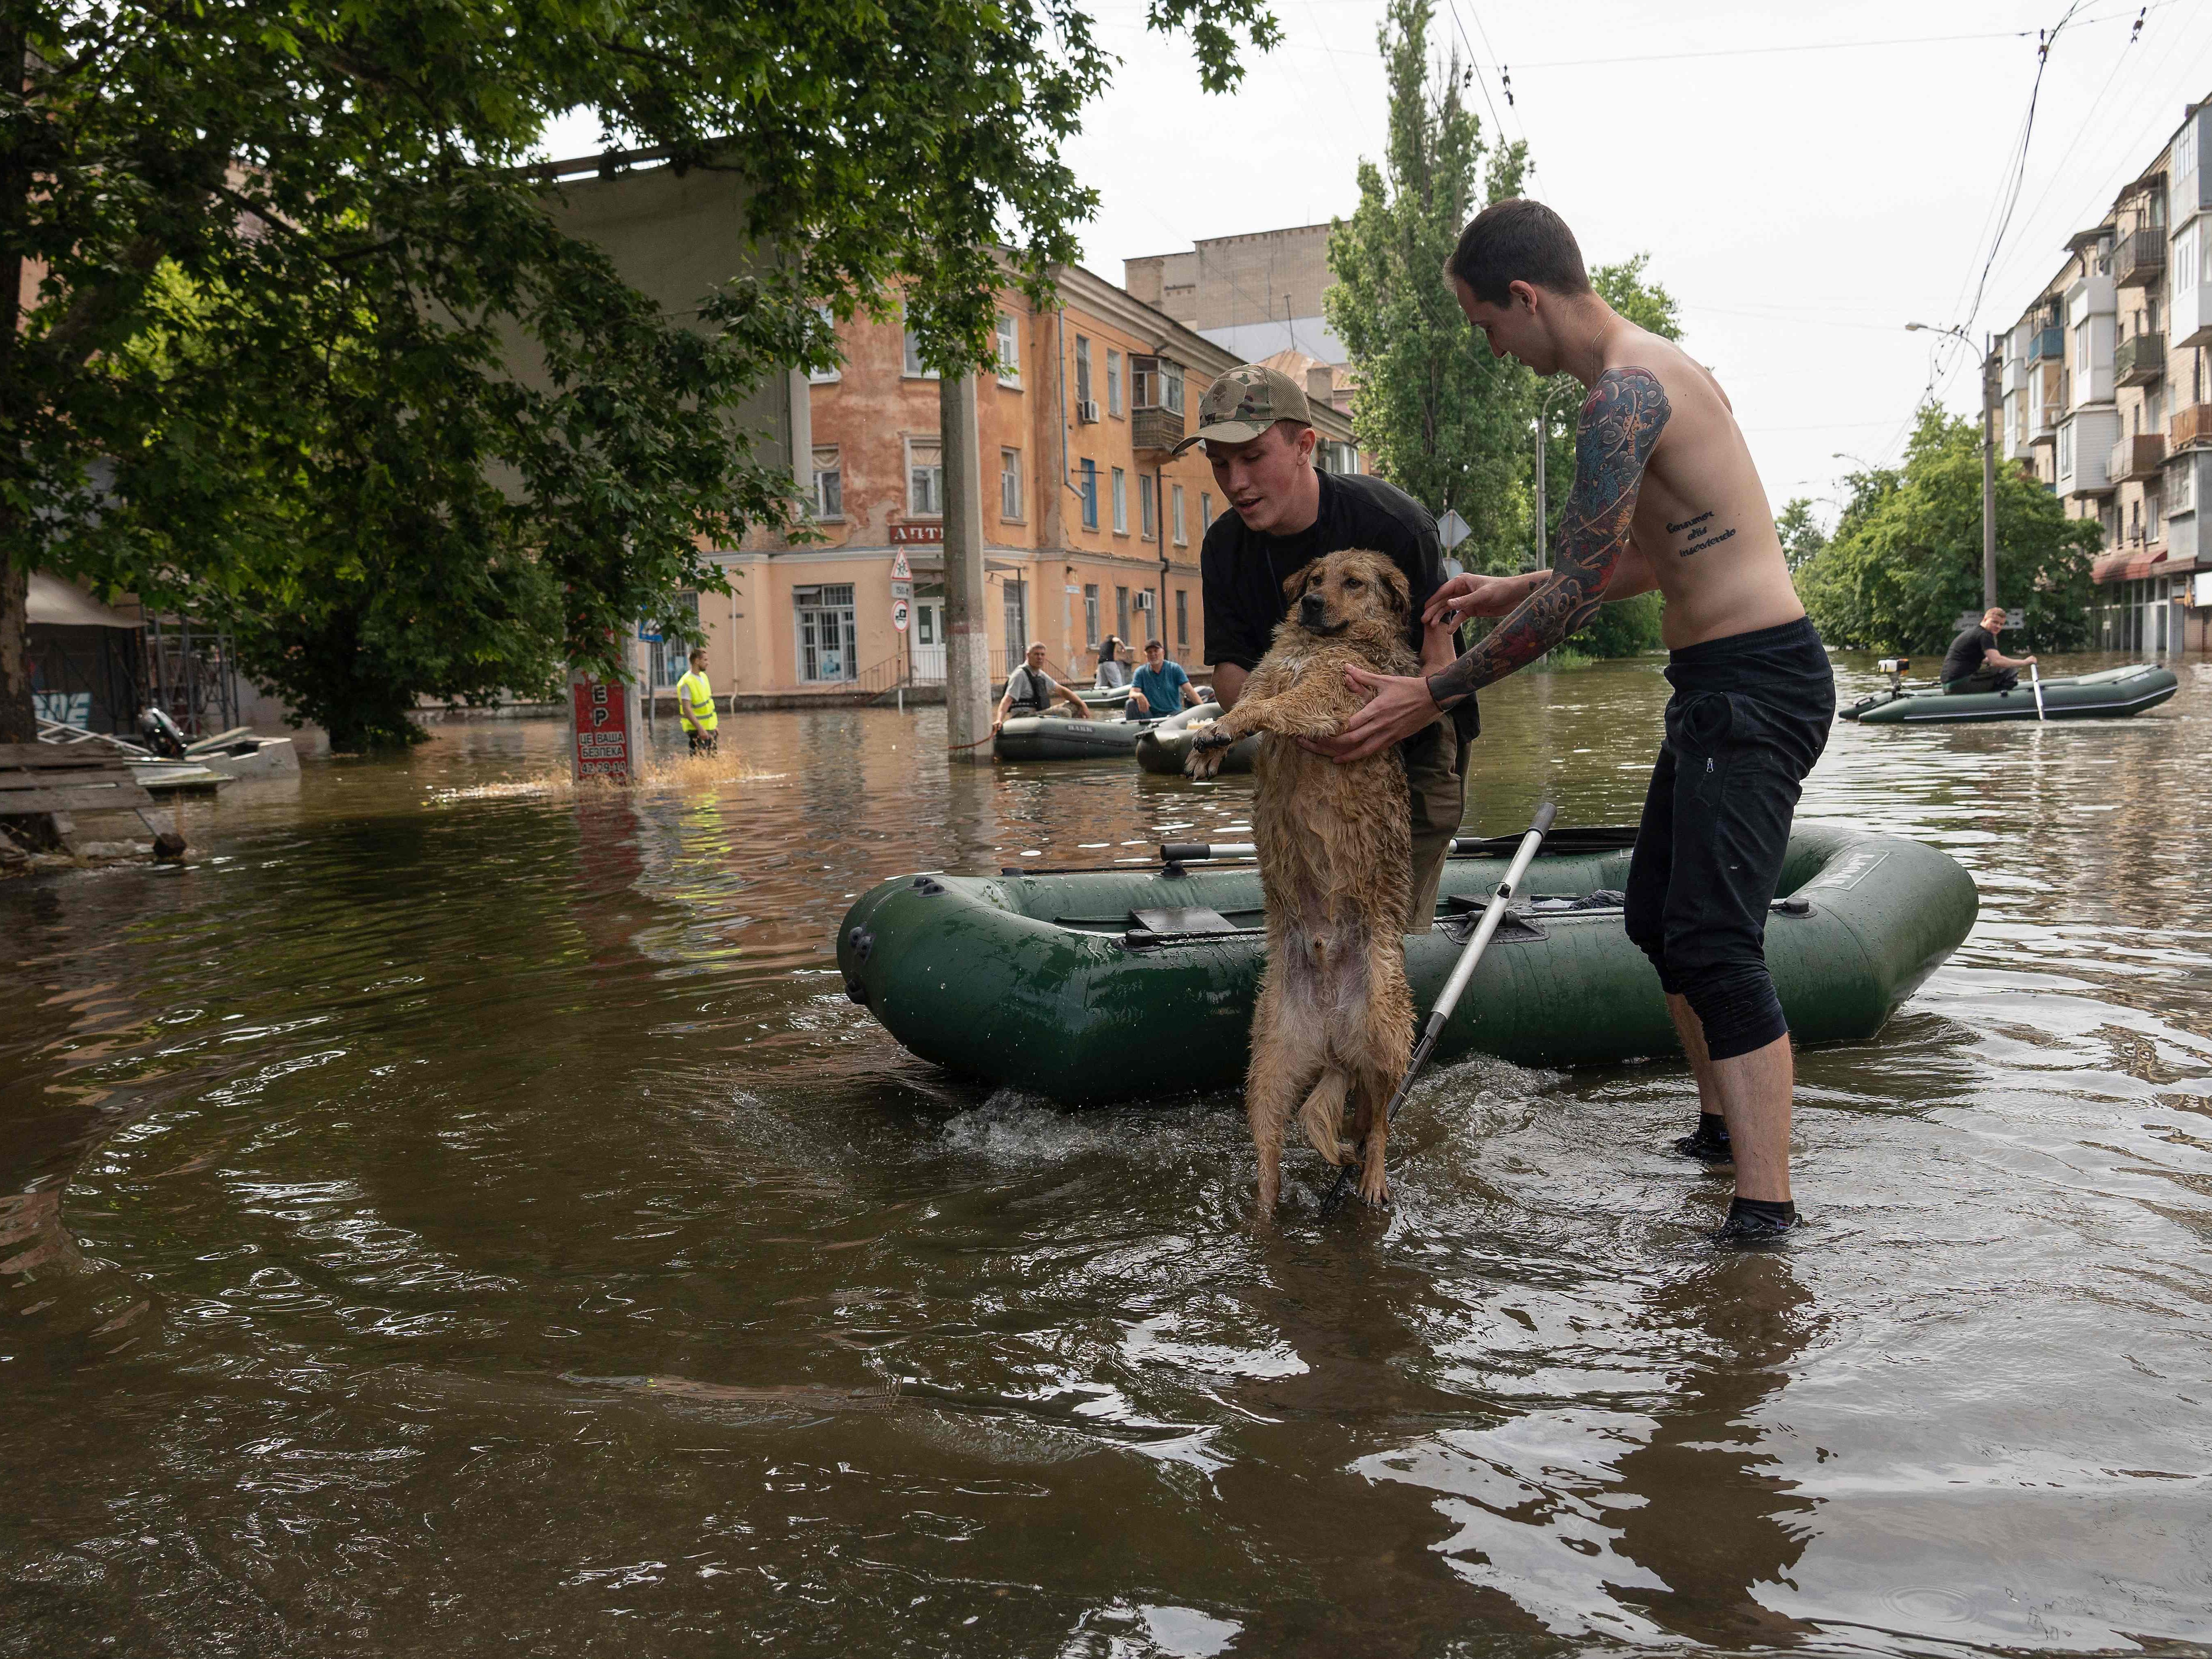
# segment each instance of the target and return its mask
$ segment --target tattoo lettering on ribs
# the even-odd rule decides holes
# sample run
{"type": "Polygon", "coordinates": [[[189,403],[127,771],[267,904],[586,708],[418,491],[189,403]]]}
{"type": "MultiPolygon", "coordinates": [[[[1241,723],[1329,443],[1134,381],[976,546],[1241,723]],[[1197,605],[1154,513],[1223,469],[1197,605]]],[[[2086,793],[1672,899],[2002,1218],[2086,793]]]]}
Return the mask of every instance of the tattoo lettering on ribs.
{"type": "Polygon", "coordinates": [[[1678,550],[1680,556],[1687,557],[1732,538],[1737,533],[1735,526],[1714,534],[1711,525],[1716,514],[1710,509],[1684,520],[1667,524],[1667,534],[1673,535],[1687,532],[1692,538],[1689,544],[1678,550]]]}
{"type": "Polygon", "coordinates": [[[1669,416],[1670,405],[1660,380],[1647,369],[1633,368],[1608,369],[1598,378],[1579,414],[1575,478],[1559,530],[1557,562],[1550,578],[1454,665],[1430,677],[1426,684],[1439,705],[1473,692],[1534,660],[1579,628],[1596,610],[1628,540],[1643,472],[1669,416]]]}

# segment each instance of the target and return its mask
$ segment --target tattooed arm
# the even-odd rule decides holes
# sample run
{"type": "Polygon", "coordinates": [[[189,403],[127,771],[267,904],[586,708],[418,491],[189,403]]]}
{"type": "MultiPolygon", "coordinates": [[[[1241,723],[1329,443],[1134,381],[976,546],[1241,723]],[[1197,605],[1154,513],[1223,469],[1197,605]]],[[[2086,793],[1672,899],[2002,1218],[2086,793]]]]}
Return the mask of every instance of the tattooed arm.
{"type": "Polygon", "coordinates": [[[1640,367],[1607,369],[1600,376],[1582,410],[1577,435],[1576,477],[1559,530],[1558,561],[1549,580],[1450,667],[1428,677],[1428,690],[1440,708],[1528,664],[1586,623],[1601,604],[1629,544],[1630,527],[1644,471],[1671,410],[1657,377],[1640,367]]]}

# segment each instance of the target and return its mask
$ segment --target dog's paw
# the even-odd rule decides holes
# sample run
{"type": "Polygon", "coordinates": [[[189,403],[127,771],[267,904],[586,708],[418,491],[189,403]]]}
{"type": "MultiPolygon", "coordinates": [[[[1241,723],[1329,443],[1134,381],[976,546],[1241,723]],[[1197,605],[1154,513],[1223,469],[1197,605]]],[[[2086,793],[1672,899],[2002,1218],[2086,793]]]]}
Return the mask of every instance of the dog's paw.
{"type": "Polygon", "coordinates": [[[1389,1204],[1389,1190],[1383,1166],[1379,1159],[1361,1167],[1356,1182],[1356,1190],[1362,1201],[1371,1207],[1382,1207],[1389,1204]]]}
{"type": "Polygon", "coordinates": [[[1203,750],[1194,746],[1187,757],[1184,769],[1188,776],[1196,780],[1209,780],[1218,775],[1224,753],[1220,749],[1203,750]]]}

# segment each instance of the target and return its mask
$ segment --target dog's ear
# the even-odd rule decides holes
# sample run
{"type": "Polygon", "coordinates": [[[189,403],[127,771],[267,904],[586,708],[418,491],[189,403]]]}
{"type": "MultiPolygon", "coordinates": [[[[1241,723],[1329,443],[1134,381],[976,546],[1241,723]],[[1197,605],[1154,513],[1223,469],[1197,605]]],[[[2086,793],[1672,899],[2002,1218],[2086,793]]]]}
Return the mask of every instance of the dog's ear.
{"type": "Polygon", "coordinates": [[[1301,598],[1312,580],[1317,576],[1323,561],[1316,559],[1303,566],[1284,580],[1283,589],[1287,599],[1294,603],[1301,598]]]}
{"type": "Polygon", "coordinates": [[[1404,573],[1393,561],[1377,559],[1378,571],[1393,609],[1402,617],[1410,619],[1412,613],[1409,581],[1404,573]]]}

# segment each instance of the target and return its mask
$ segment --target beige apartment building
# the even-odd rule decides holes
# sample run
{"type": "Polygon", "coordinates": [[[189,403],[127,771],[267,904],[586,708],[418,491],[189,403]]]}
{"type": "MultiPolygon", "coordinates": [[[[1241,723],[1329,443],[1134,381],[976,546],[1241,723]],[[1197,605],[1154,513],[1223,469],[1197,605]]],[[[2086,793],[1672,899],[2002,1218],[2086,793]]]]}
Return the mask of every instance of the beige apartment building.
{"type": "Polygon", "coordinates": [[[2069,516],[2097,520],[2106,547],[2093,568],[2100,598],[2094,623],[2100,648],[2154,655],[2212,647],[2212,378],[2204,358],[2212,343],[2212,101],[2194,105],[2150,166],[2124,187],[2102,220],[2069,239],[2065,263],[1999,343],[2001,453],[2026,465],[2064,500],[2069,516]]]}

